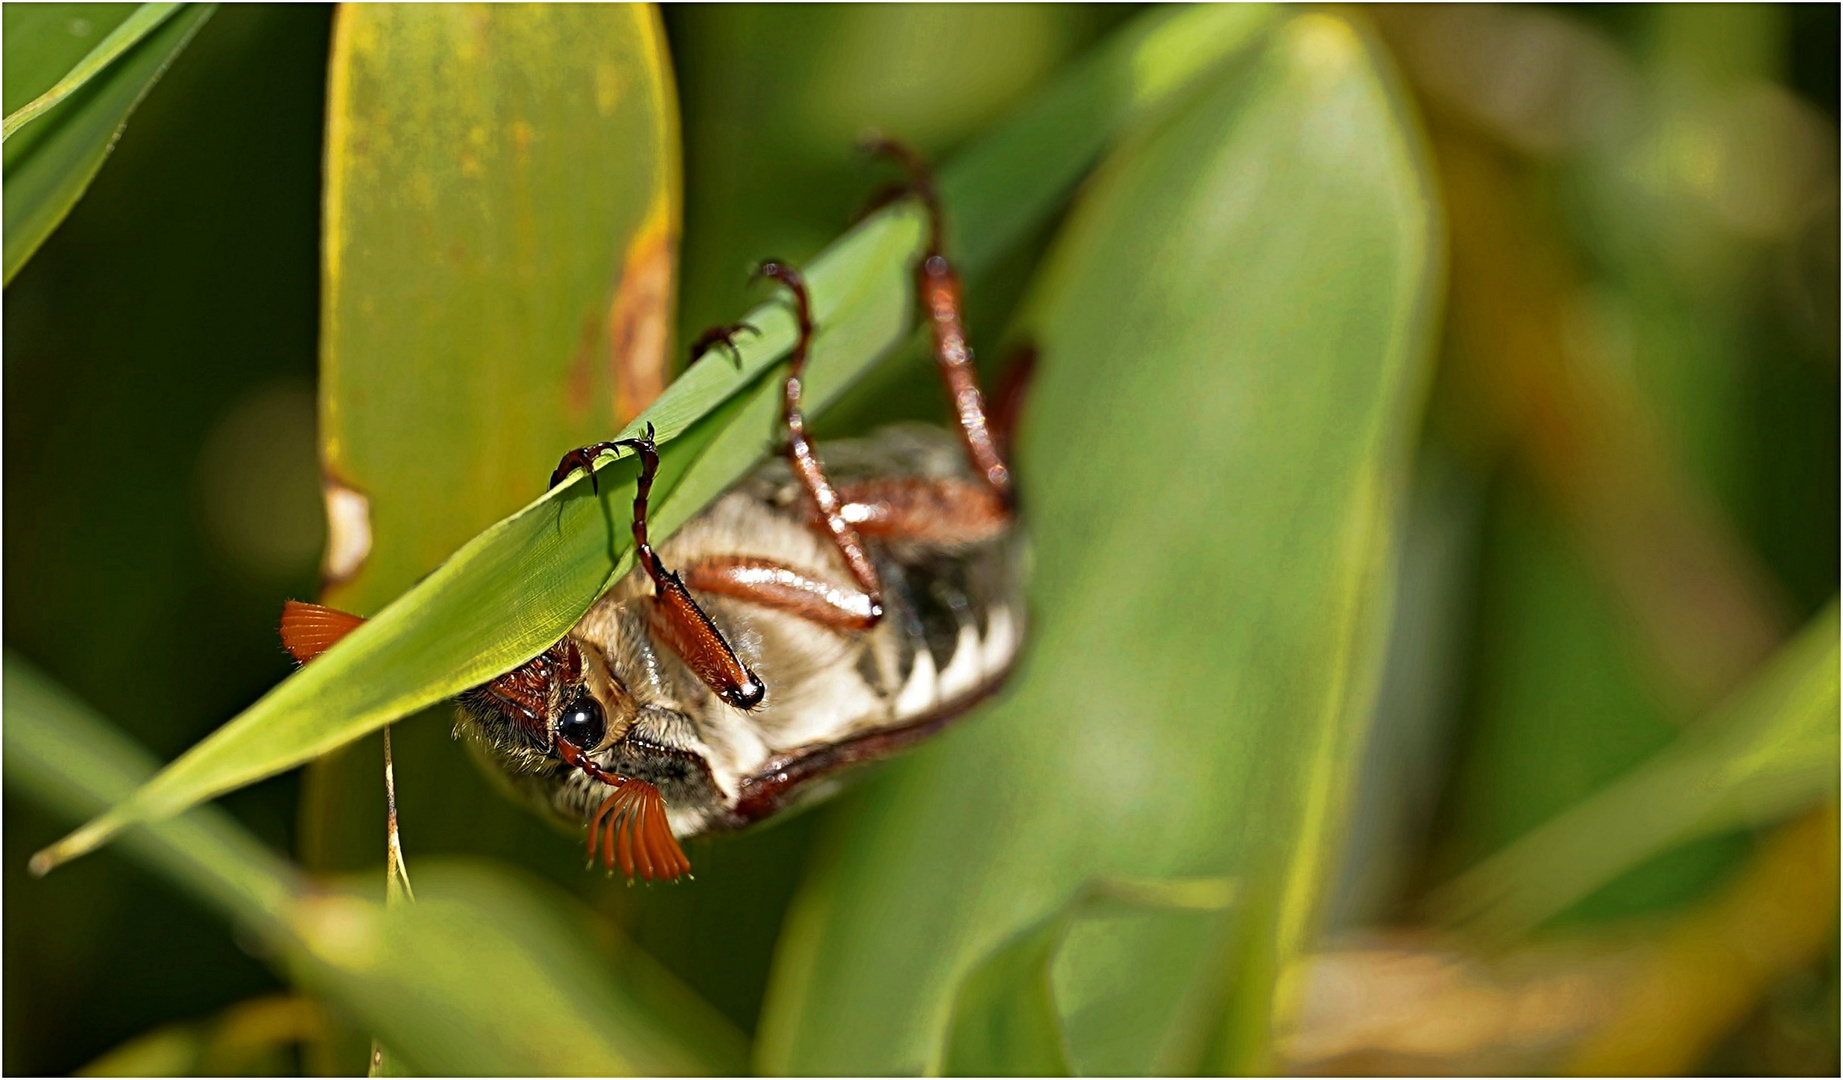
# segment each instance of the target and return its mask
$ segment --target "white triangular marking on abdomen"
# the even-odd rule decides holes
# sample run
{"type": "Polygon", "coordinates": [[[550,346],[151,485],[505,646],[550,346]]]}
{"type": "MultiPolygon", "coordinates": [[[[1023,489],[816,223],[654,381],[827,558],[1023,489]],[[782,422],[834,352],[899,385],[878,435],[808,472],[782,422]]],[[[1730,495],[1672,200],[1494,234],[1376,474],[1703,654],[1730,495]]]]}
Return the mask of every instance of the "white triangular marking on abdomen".
{"type": "Polygon", "coordinates": [[[909,678],[898,695],[893,706],[894,717],[900,719],[917,716],[933,708],[937,700],[938,684],[937,671],[930,653],[925,646],[917,648],[909,678]]]}
{"type": "Polygon", "coordinates": [[[939,699],[944,702],[951,701],[977,686],[983,674],[981,652],[977,628],[970,622],[961,625],[954,652],[949,664],[939,675],[939,699]]]}
{"type": "Polygon", "coordinates": [[[1017,644],[1016,627],[1009,607],[998,606],[988,612],[986,637],[981,652],[982,675],[987,678],[995,677],[1007,669],[1013,660],[1017,644]]]}

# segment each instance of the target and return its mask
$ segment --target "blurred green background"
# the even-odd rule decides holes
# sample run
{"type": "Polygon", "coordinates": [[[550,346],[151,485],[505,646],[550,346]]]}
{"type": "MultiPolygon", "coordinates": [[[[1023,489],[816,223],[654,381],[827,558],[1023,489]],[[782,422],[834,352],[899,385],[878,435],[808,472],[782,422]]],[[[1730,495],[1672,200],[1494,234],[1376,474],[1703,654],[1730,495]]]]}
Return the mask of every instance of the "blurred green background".
{"type": "MultiPolygon", "coordinates": [[[[1340,8],[1362,30],[1425,163],[1445,252],[1430,295],[1432,373],[1404,375],[1402,412],[1413,465],[1377,480],[1394,512],[1367,733],[1343,793],[1348,822],[1309,943],[1274,976],[1295,1000],[1257,1056],[1199,1050],[1198,1067],[1317,1072],[1628,1071],[1807,1074],[1838,1070],[1834,613],[1838,579],[1838,24],[1835,6],[1340,8]],[[1491,859],[1731,712],[1771,733],[1775,706],[1733,702],[1813,620],[1829,643],[1827,781],[1705,813],[1623,862],[1597,849],[1565,861],[1611,868],[1548,906],[1477,899],[1543,870],[1491,859]],[[1514,929],[1469,933],[1463,912],[1488,908],[1514,929]],[[1633,1032],[1680,1031],[1664,1048],[1633,1032]]],[[[222,7],[147,95],[83,200],[5,290],[5,643],[164,761],[191,746],[290,672],[274,630],[282,600],[317,595],[324,535],[315,436],[329,7],[222,7]]],[[[1092,6],[705,6],[663,9],[684,150],[676,342],[744,310],[746,269],[764,255],[805,262],[838,235],[879,175],[851,156],[852,138],[876,125],[945,160],[1067,74],[1142,9],[1092,6]]],[[[296,996],[256,942],[143,866],[107,850],[36,880],[25,861],[74,823],[21,793],[9,774],[5,800],[5,1072],[69,1073],[160,1028],[193,1040],[170,1068],[249,1072],[362,1070],[366,1027],[296,996]]],[[[494,795],[431,713],[395,729],[408,855],[490,858],[577,896],[757,1043],[756,1067],[847,1068],[776,993],[815,898],[870,895],[835,871],[848,821],[930,806],[937,755],[815,812],[746,836],[692,845],[696,882],[641,890],[582,872],[576,845],[494,795]]],[[[374,736],[310,775],[292,772],[227,795],[222,806],[261,842],[317,871],[373,871],[383,856],[374,736]]],[[[1040,277],[1119,241],[1109,222],[1158,218],[1158,206],[1040,225],[972,280],[968,318],[989,374],[1016,325],[1051,340],[1083,310],[1076,269],[1040,277]]],[[[820,420],[827,435],[943,412],[932,372],[907,355],[878,369],[820,420]]],[[[1178,1059],[1083,1039],[1081,971],[1058,969],[1056,988],[1077,1067],[1138,1071],[1178,1059]]],[[[1157,502],[1135,503],[1149,522],[1145,560],[1182,559],[1204,581],[1259,544],[1160,547],[1157,502]]],[[[1276,295],[1219,332],[1322,319],[1312,294],[1276,295]]],[[[1117,209],[1152,187],[1127,166],[1107,167],[1081,195],[1117,209]]],[[[1126,136],[1141,161],[1181,151],[1176,126],[1126,136]]],[[[1050,493],[1044,549],[1083,529],[1050,493]]],[[[1041,436],[1041,445],[1106,452],[1100,431],[1041,436]]],[[[890,879],[930,851],[923,832],[888,855],[890,879]]],[[[1196,675],[1175,656],[1146,686],[1196,675]]],[[[803,962],[851,986],[816,945],[803,962]]],[[[1244,422],[1227,403],[1206,425],[1244,422]]]]}

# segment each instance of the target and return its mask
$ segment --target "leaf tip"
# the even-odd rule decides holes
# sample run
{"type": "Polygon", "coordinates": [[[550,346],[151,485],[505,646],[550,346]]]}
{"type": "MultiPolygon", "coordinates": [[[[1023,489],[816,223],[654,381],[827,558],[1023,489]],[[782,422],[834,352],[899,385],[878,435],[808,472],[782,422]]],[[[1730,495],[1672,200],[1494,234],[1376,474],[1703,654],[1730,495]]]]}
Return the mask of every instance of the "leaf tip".
{"type": "Polygon", "coordinates": [[[92,831],[88,826],[37,852],[29,859],[28,868],[32,876],[42,878],[54,869],[91,850],[96,846],[97,841],[89,835],[92,831]]]}
{"type": "Polygon", "coordinates": [[[114,837],[124,825],[119,806],[94,818],[62,839],[36,853],[29,861],[28,868],[35,877],[42,877],[60,866],[95,850],[114,837]]]}

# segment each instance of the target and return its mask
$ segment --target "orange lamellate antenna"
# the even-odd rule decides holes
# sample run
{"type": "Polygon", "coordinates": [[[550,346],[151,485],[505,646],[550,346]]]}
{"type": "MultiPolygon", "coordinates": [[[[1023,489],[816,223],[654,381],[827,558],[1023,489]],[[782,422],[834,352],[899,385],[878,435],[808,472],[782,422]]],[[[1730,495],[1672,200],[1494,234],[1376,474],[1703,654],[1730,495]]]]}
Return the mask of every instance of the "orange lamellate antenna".
{"type": "Polygon", "coordinates": [[[690,864],[672,831],[667,818],[664,798],[655,786],[643,780],[626,779],[603,802],[590,821],[587,842],[590,863],[595,861],[599,842],[603,862],[612,871],[617,863],[625,876],[650,881],[675,879],[689,872],[690,864]]]}
{"type": "Polygon", "coordinates": [[[631,879],[637,876],[649,880],[672,880],[689,872],[691,866],[670,828],[663,795],[649,782],[609,773],[594,762],[585,751],[564,739],[558,739],[555,745],[560,757],[592,778],[615,789],[599,807],[589,822],[587,842],[590,864],[594,863],[599,843],[605,864],[611,871],[618,862],[623,873],[631,879]]]}
{"type": "Polygon", "coordinates": [[[289,600],[285,602],[280,628],[283,645],[298,663],[304,664],[318,657],[365,621],[362,617],[320,605],[289,600]]]}

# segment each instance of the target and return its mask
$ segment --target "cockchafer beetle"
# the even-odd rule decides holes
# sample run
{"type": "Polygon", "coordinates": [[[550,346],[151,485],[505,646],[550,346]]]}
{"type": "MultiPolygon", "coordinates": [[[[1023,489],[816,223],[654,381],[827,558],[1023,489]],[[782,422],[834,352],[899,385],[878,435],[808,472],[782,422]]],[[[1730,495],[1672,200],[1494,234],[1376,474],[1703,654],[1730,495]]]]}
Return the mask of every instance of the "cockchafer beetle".
{"type": "MultiPolygon", "coordinates": [[[[568,823],[587,823],[589,857],[648,881],[677,878],[691,867],[677,839],[749,825],[830,790],[840,770],[889,755],[932,734],[998,688],[1019,655],[1025,629],[1024,550],[1006,444],[1021,377],[991,410],[977,381],[963,323],[961,281],[943,251],[942,213],[932,176],[920,158],[898,143],[877,139],[869,147],[902,165],[908,180],[883,191],[873,205],[913,195],[928,210],[930,236],[914,273],[920,307],[932,330],[933,355],[948,390],[958,435],[922,425],[896,425],[861,438],[814,446],[802,410],[802,378],[815,329],[804,279],[787,263],[763,262],[756,272],[786,288],[800,329],[784,385],[785,458],[761,465],[655,549],[647,530],[648,499],[659,461],[652,435],[580,447],[564,455],[550,482],[560,483],[615,448],[632,449],[642,461],[632,519],[637,565],[590,609],[564,639],[533,660],[461,696],[458,730],[542,810],[568,823]]],[[[360,622],[354,615],[290,601],[282,620],[283,643],[304,663],[360,622]]],[[[712,348],[733,348],[739,325],[712,328],[693,346],[693,360],[712,348]]],[[[1010,368],[1014,376],[1029,371],[1028,352],[1010,368]]]]}

